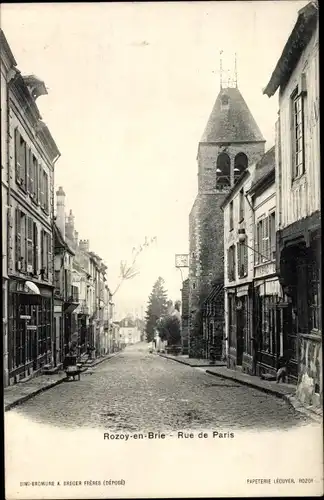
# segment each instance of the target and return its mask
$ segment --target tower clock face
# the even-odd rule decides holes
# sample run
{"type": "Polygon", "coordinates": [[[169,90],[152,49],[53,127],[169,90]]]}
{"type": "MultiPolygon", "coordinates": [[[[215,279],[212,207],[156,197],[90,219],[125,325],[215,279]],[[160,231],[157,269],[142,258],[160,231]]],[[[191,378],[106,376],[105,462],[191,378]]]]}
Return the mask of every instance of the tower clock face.
{"type": "Polygon", "coordinates": [[[176,267],[187,267],[189,266],[188,259],[188,254],[177,254],[176,257],[176,267]]]}

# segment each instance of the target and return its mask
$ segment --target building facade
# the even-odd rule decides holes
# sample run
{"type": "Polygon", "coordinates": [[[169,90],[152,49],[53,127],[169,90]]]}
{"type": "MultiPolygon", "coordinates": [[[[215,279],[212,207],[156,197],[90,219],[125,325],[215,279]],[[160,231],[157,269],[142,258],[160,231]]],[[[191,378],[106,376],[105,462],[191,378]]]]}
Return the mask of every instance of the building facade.
{"type": "Polygon", "coordinates": [[[222,206],[224,215],[224,275],[225,297],[225,331],[227,366],[232,369],[241,368],[243,372],[252,373],[253,360],[252,331],[253,303],[252,287],[254,258],[252,246],[253,242],[253,216],[246,195],[251,185],[255,169],[255,164],[251,164],[242,174],[227,196],[222,206]]]}
{"type": "Polygon", "coordinates": [[[279,88],[279,116],[277,128],[276,179],[277,191],[277,233],[276,266],[284,294],[284,299],[291,314],[286,321],[284,335],[290,339],[287,349],[288,369],[297,378],[297,395],[304,403],[314,405],[322,404],[323,383],[322,378],[321,282],[321,253],[320,176],[321,172],[320,155],[319,80],[318,7],[314,1],[299,11],[297,20],[264,92],[270,98],[279,88]]]}
{"type": "MultiPolygon", "coordinates": [[[[275,147],[272,147],[257,164],[252,184],[247,194],[253,211],[254,255],[253,288],[253,320],[252,324],[253,330],[252,335],[253,341],[253,373],[263,377],[270,377],[275,378],[277,370],[281,367],[285,350],[285,339],[283,335],[283,322],[286,312],[282,299],[282,291],[276,271],[275,261],[276,249],[276,195],[275,172],[275,147]]],[[[294,381],[289,376],[289,382],[294,381]]]]}
{"type": "Polygon", "coordinates": [[[8,360],[8,383],[12,384],[38,371],[43,367],[54,363],[53,308],[53,272],[54,268],[53,223],[54,181],[54,166],[60,154],[47,126],[42,120],[36,102],[38,97],[47,93],[44,83],[34,76],[22,76],[17,68],[13,67],[12,78],[7,89],[7,127],[6,131],[7,149],[7,177],[8,187],[6,219],[7,235],[7,248],[6,246],[8,285],[8,340],[7,344],[8,360]]]}
{"type": "Polygon", "coordinates": [[[1,172],[2,226],[2,289],[3,345],[4,386],[7,386],[9,382],[8,363],[8,290],[9,286],[8,275],[8,223],[9,197],[9,97],[9,90],[10,82],[15,74],[17,64],[5,37],[4,33],[0,29],[1,70],[1,172]]]}
{"type": "Polygon", "coordinates": [[[198,193],[189,217],[189,357],[205,357],[210,350],[209,339],[223,339],[224,325],[221,321],[216,321],[217,329],[212,336],[204,334],[203,319],[204,303],[211,292],[214,284],[222,281],[224,274],[224,237],[223,216],[221,206],[226,196],[241,174],[251,164],[258,160],[264,152],[264,139],[253,117],[238,88],[234,87],[221,88],[217,98],[198,148],[198,193]]]}
{"type": "Polygon", "coordinates": [[[54,365],[58,367],[62,366],[65,355],[68,353],[71,340],[69,326],[71,322],[71,317],[72,309],[78,307],[78,301],[74,302],[76,295],[73,291],[72,284],[73,261],[75,254],[73,250],[69,246],[65,240],[64,235],[55,222],[54,224],[54,289],[53,318],[54,350],[55,354],[54,365]]]}

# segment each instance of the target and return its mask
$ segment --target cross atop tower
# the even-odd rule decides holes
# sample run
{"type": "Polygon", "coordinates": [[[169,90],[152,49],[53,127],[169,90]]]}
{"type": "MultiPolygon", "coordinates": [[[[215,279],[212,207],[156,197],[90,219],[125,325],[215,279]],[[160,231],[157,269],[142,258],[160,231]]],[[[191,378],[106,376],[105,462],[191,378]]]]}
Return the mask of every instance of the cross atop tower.
{"type": "Polygon", "coordinates": [[[234,58],[234,67],[230,68],[228,64],[228,61],[224,66],[224,52],[222,49],[220,52],[220,88],[237,88],[237,55],[235,51],[234,58]]]}

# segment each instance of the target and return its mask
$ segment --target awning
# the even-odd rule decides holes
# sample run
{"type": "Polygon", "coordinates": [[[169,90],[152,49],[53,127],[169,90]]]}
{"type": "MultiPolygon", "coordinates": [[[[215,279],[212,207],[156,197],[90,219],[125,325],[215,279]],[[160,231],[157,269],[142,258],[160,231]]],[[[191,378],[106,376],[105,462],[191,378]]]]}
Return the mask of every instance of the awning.
{"type": "Polygon", "coordinates": [[[30,281],[26,281],[24,284],[25,291],[32,294],[41,295],[38,286],[34,283],[30,281]]]}

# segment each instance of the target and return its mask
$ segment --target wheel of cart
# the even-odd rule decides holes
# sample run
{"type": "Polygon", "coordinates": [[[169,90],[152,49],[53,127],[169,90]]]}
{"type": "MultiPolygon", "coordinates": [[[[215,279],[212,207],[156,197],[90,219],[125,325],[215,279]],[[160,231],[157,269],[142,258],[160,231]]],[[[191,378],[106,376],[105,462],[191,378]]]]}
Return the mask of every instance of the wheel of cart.
{"type": "Polygon", "coordinates": [[[74,378],[72,379],[75,380],[76,376],[78,380],[80,380],[81,368],[82,367],[77,364],[77,356],[73,355],[67,355],[64,360],[63,366],[68,379],[74,378]]]}

